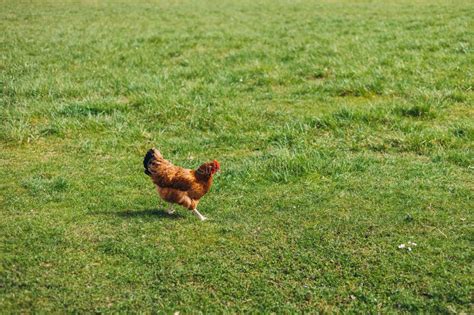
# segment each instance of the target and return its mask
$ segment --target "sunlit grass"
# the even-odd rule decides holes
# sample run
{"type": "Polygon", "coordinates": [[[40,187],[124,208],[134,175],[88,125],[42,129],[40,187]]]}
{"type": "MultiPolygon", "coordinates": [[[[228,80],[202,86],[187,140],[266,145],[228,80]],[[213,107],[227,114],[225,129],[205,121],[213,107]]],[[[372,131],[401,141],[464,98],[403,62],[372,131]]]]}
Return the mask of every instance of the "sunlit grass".
{"type": "Polygon", "coordinates": [[[474,5],[463,1],[348,2],[344,1],[223,1],[63,1],[59,2],[3,1],[0,16],[1,37],[0,174],[0,309],[6,312],[200,311],[205,312],[399,312],[456,313],[469,312],[472,299],[472,228],[474,137],[472,26],[474,5]],[[201,223],[184,209],[168,216],[142,166],[143,155],[153,145],[176,164],[191,168],[216,157],[223,167],[210,193],[202,199],[200,211],[211,220],[201,223]],[[419,244],[410,252],[397,246],[410,240],[419,244]]]}

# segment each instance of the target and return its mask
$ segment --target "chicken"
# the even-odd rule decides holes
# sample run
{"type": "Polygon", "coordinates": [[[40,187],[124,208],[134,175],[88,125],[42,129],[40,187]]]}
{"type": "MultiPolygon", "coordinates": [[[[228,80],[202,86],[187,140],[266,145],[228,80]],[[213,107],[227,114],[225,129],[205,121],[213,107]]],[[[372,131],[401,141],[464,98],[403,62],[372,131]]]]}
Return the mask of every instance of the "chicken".
{"type": "MultiPolygon", "coordinates": [[[[207,219],[197,210],[197,206],[201,198],[210,190],[213,180],[213,175],[220,170],[220,166],[217,160],[203,164],[196,170],[187,169],[176,166],[162,157],[162,155],[157,149],[153,148],[146,153],[144,160],[144,171],[152,180],[157,187],[158,193],[162,199],[172,204],[177,204],[189,209],[202,221],[207,219]]],[[[174,213],[172,205],[168,213],[174,213]]]]}

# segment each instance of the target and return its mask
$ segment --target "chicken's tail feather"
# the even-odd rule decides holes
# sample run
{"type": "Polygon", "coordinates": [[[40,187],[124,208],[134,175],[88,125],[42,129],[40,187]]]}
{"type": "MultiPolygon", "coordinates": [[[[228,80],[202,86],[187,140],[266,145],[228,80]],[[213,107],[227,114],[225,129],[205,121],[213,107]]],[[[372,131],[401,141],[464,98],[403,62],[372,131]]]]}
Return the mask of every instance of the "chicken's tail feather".
{"type": "Polygon", "coordinates": [[[153,148],[149,150],[148,151],[144,158],[143,164],[144,166],[144,173],[149,176],[153,175],[152,174],[149,167],[152,162],[158,159],[162,159],[162,155],[161,154],[157,149],[153,148]]]}

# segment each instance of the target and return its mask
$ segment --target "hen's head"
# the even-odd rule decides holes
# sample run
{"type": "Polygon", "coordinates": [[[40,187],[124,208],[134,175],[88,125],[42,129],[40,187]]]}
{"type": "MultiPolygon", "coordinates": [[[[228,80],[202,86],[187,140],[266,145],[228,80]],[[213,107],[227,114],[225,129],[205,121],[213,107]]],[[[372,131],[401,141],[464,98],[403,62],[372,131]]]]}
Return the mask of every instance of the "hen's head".
{"type": "Polygon", "coordinates": [[[220,165],[218,161],[217,160],[213,160],[212,165],[211,173],[213,174],[220,170],[220,165]]]}
{"type": "Polygon", "coordinates": [[[197,172],[202,175],[212,176],[213,175],[220,170],[220,165],[218,161],[216,160],[211,161],[213,162],[209,162],[202,165],[198,168],[197,172]]]}

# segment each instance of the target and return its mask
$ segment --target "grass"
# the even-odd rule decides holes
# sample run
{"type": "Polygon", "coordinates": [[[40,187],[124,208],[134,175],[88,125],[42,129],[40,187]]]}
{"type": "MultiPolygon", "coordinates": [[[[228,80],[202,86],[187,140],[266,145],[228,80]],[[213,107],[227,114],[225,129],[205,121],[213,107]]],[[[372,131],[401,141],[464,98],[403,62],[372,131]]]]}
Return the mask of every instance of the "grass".
{"type": "Polygon", "coordinates": [[[0,214],[0,308],[5,312],[165,312],[241,312],[472,313],[473,273],[473,192],[474,188],[473,31],[474,5],[468,1],[236,1],[3,1],[0,16],[1,37],[0,214]],[[201,201],[200,211],[212,219],[202,224],[185,209],[174,215],[166,215],[149,179],[142,173],[142,159],[148,147],[157,146],[173,163],[196,168],[201,162],[217,158],[223,167],[210,193],[201,201]],[[399,243],[417,242],[412,251],[398,249],[399,243]]]}

